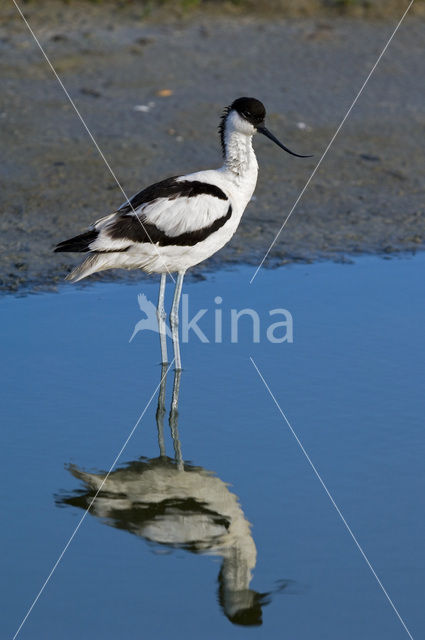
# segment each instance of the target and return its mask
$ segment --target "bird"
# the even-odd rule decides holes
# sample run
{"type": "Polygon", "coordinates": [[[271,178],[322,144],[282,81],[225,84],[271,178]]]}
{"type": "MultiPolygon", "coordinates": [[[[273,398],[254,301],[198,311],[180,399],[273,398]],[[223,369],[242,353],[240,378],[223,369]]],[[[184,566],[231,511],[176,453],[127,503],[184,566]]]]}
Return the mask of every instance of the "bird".
{"type": "Polygon", "coordinates": [[[224,614],[233,625],[258,626],[262,624],[262,608],[269,603],[273,593],[284,591],[291,581],[282,580],[278,589],[260,593],[250,587],[257,560],[257,549],[252,535],[251,526],[244,513],[237,495],[230,490],[228,484],[211,471],[183,460],[178,429],[178,406],[181,371],[175,370],[169,422],[174,449],[174,459],[167,456],[164,435],[164,423],[167,368],[163,364],[160,381],[156,417],[159,451],[159,456],[152,458],[141,457],[109,472],[90,473],[72,464],[67,467],[73,476],[84,483],[84,489],[57,496],[57,504],[81,508],[113,527],[127,531],[148,542],[169,549],[182,549],[195,554],[208,554],[222,559],[218,580],[218,601],[224,614]]]}
{"type": "Polygon", "coordinates": [[[166,319],[164,300],[167,274],[178,273],[170,315],[170,323],[174,352],[174,365],[177,370],[182,369],[178,333],[180,300],[184,276],[187,270],[210,257],[228,243],[236,231],[246,207],[254,194],[258,173],[258,165],[252,142],[254,134],[261,133],[291,155],[299,157],[312,157],[295,153],[279,141],[265,126],[266,110],[261,100],[250,97],[239,97],[223,110],[219,125],[219,133],[223,158],[222,167],[166,178],[140,191],[124,202],[116,211],[97,220],[86,232],[59,243],[54,252],[83,252],[89,254],[85,261],[73,270],[65,279],[76,282],[97,272],[115,268],[140,269],[148,273],[161,274],[157,311],[161,348],[162,364],[168,363],[165,327],[166,319]]]}

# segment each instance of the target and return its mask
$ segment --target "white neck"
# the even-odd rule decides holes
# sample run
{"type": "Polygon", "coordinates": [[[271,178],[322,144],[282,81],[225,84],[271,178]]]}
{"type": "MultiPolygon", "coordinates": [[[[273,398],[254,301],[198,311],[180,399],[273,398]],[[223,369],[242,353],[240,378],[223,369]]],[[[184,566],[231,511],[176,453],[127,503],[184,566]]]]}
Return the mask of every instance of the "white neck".
{"type": "Polygon", "coordinates": [[[258,166],[255,154],[252,145],[252,136],[247,135],[234,131],[229,132],[225,132],[225,159],[224,166],[234,174],[241,177],[248,172],[258,172],[258,166]]]}
{"type": "Polygon", "coordinates": [[[248,174],[257,176],[258,171],[258,166],[255,154],[252,145],[252,136],[254,132],[252,125],[245,121],[235,112],[231,111],[227,116],[224,125],[224,133],[223,137],[225,161],[223,169],[231,172],[235,176],[241,178],[248,174]]]}

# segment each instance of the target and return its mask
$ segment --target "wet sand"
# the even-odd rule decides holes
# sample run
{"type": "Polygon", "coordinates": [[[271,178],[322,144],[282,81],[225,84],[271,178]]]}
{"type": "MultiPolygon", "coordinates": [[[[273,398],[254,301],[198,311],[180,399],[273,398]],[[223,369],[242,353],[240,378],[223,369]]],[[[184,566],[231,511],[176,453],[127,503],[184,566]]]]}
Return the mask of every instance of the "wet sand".
{"type": "MultiPolygon", "coordinates": [[[[49,11],[29,3],[24,12],[128,195],[163,177],[220,165],[217,125],[222,107],[240,95],[255,95],[269,107],[268,128],[298,153],[313,153],[316,157],[304,160],[288,156],[264,138],[255,141],[261,172],[254,201],[249,204],[237,234],[226,248],[201,267],[200,271],[235,262],[258,264],[292,206],[396,24],[397,19],[369,20],[332,15],[287,19],[256,16],[197,14],[181,19],[156,20],[135,7],[120,9],[101,5],[49,4],[49,11]]],[[[270,254],[267,265],[319,259],[343,260],[360,253],[386,253],[423,249],[425,239],[423,113],[425,97],[421,17],[412,15],[405,21],[270,254]]],[[[124,198],[12,5],[2,8],[0,31],[1,75],[0,142],[2,153],[0,208],[0,286],[4,291],[55,287],[79,257],[53,254],[54,244],[85,229],[93,220],[117,208],[124,198]]],[[[140,274],[117,273],[100,276],[140,278],[140,274]]]]}

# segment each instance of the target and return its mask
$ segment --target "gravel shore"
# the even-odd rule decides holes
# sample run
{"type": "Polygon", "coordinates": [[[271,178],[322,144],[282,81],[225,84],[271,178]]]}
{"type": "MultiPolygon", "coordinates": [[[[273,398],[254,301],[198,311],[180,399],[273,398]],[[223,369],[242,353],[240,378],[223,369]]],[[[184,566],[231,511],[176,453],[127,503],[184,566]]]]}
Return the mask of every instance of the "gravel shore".
{"type": "MultiPolygon", "coordinates": [[[[268,109],[268,126],[283,142],[299,153],[314,153],[314,159],[298,159],[285,154],[264,138],[254,141],[261,169],[257,190],[231,243],[201,269],[242,261],[258,265],[393,30],[398,19],[370,20],[337,16],[294,18],[207,14],[197,13],[188,19],[156,20],[135,10],[89,5],[48,4],[49,10],[28,3],[24,12],[126,193],[130,194],[164,177],[220,165],[220,153],[216,129],[222,107],[241,95],[252,95],[262,100],[268,109]]],[[[422,17],[413,15],[407,17],[270,253],[267,265],[318,259],[344,260],[361,253],[384,253],[422,250],[425,241],[424,164],[425,95],[422,17]]],[[[119,206],[124,198],[12,4],[2,9],[0,28],[1,77],[0,142],[2,152],[0,206],[0,286],[4,291],[29,290],[56,286],[79,257],[52,254],[54,244],[83,230],[89,223],[119,206]]],[[[121,272],[100,277],[141,277],[121,272]]]]}

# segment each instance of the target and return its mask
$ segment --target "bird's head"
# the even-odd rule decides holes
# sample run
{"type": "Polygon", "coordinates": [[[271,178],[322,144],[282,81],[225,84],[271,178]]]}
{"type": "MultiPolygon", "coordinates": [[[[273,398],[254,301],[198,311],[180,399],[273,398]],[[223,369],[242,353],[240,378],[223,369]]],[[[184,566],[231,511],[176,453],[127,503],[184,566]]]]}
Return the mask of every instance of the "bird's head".
{"type": "Polygon", "coordinates": [[[224,109],[219,128],[223,150],[225,150],[225,132],[232,130],[248,136],[252,136],[258,132],[270,139],[281,148],[290,154],[299,157],[312,157],[309,155],[302,155],[295,153],[284,145],[266,128],[265,123],[266,111],[263,103],[254,98],[248,97],[242,97],[233,101],[233,103],[224,109]]]}

